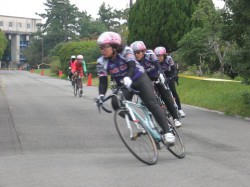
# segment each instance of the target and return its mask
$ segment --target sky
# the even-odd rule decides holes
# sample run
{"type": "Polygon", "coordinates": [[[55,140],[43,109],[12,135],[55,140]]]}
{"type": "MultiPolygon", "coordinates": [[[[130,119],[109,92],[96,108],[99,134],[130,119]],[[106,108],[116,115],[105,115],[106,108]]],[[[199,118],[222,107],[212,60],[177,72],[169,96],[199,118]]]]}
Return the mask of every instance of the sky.
{"type": "MultiPolygon", "coordinates": [[[[45,6],[42,4],[48,1],[46,0],[0,0],[0,15],[13,16],[21,17],[34,18],[41,18],[34,13],[40,13],[45,13],[45,6]]],[[[89,14],[91,14],[93,18],[97,18],[98,16],[97,15],[99,8],[103,2],[118,10],[127,8],[129,3],[129,0],[70,0],[71,4],[75,4],[77,8],[81,11],[85,11],[89,14]]],[[[213,3],[214,1],[216,7],[222,7],[224,3],[220,0],[213,0],[213,3]]]]}
{"type": "MultiPolygon", "coordinates": [[[[48,1],[46,0],[0,0],[0,15],[13,16],[21,17],[36,18],[41,18],[35,14],[36,12],[41,13],[45,13],[45,6],[42,4],[48,1]]],[[[92,15],[92,17],[96,18],[99,8],[103,2],[118,10],[127,8],[130,0],[80,0],[70,0],[71,4],[75,4],[77,8],[81,11],[87,11],[87,13],[92,15]]]]}

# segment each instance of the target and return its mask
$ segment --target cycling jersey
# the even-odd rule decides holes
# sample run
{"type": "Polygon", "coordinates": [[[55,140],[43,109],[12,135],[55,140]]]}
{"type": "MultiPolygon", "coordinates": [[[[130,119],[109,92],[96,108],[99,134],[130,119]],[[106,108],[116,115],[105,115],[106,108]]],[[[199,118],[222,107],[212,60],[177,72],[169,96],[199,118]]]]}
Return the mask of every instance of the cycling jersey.
{"type": "Polygon", "coordinates": [[[172,77],[177,73],[175,72],[176,70],[175,64],[171,56],[167,56],[165,60],[162,62],[160,64],[163,71],[167,77],[172,77]]]}
{"type": "Polygon", "coordinates": [[[70,68],[72,73],[74,73],[75,69],[75,64],[76,60],[72,61],[69,62],[69,66],[70,68]]]}
{"type": "Polygon", "coordinates": [[[146,71],[149,77],[152,78],[158,78],[159,76],[159,72],[160,74],[161,70],[158,60],[157,56],[156,56],[152,50],[147,50],[145,54],[144,53],[144,57],[140,60],[139,61],[140,65],[142,65],[146,71]]]}
{"type": "Polygon", "coordinates": [[[84,76],[83,71],[83,66],[81,60],[80,62],[76,60],[75,65],[75,72],[77,72],[81,78],[82,77],[84,76]]]}
{"type": "Polygon", "coordinates": [[[109,74],[112,76],[113,80],[115,80],[117,84],[120,84],[120,81],[126,76],[127,76],[129,70],[128,65],[129,67],[129,63],[133,62],[135,63],[135,67],[133,71],[133,75],[130,77],[132,80],[133,81],[137,80],[144,72],[144,71],[143,67],[139,65],[139,64],[135,59],[134,54],[131,48],[127,47],[125,47],[123,51],[119,54],[117,56],[115,59],[105,59],[103,56],[98,59],[97,62],[97,73],[99,77],[106,76],[109,74]]]}

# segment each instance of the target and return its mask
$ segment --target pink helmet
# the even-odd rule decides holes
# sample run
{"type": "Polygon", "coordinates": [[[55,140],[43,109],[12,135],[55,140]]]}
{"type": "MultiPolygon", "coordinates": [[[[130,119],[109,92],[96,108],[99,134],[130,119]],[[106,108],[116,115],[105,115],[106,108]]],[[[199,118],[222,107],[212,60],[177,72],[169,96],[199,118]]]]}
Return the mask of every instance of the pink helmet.
{"type": "Polygon", "coordinates": [[[98,45],[109,44],[119,44],[120,46],[121,42],[121,38],[119,34],[114,32],[104,32],[98,37],[97,42],[98,45]]]}
{"type": "Polygon", "coordinates": [[[157,47],[154,49],[154,53],[157,55],[165,55],[166,54],[166,50],[165,47],[157,47]]]}
{"type": "Polygon", "coordinates": [[[130,46],[130,48],[134,51],[139,51],[146,50],[146,47],[143,41],[137,41],[133,42],[130,46]]]}

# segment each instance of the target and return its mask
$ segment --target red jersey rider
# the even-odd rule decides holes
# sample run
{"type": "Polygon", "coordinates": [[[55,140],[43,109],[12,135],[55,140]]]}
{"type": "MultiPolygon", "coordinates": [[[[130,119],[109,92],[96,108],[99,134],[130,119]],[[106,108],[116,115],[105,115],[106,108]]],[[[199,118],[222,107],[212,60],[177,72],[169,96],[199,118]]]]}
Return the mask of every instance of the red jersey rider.
{"type": "Polygon", "coordinates": [[[78,82],[77,80],[78,87],[80,91],[80,94],[82,94],[82,78],[84,77],[83,70],[83,64],[82,66],[83,57],[82,55],[78,55],[74,64],[74,68],[72,69],[74,69],[73,76],[72,78],[74,79],[78,77],[79,77],[78,82]]]}

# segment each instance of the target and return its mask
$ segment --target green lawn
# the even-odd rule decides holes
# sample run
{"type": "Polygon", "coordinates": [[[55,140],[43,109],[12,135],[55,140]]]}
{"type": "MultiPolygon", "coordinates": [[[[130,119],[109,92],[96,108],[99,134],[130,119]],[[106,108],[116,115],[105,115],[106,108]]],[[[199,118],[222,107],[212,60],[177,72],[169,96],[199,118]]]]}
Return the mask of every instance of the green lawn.
{"type": "Polygon", "coordinates": [[[223,82],[211,81],[199,80],[179,77],[179,81],[180,85],[176,87],[182,103],[197,106],[203,107],[208,109],[215,110],[223,112],[228,115],[237,115],[246,117],[250,117],[250,104],[244,104],[243,93],[250,93],[250,87],[237,82],[223,82]]]}

